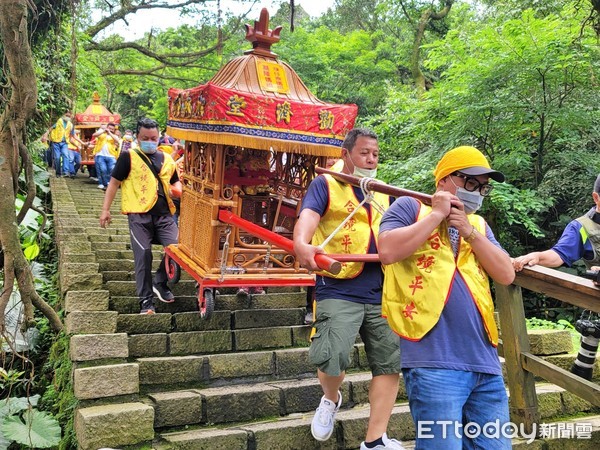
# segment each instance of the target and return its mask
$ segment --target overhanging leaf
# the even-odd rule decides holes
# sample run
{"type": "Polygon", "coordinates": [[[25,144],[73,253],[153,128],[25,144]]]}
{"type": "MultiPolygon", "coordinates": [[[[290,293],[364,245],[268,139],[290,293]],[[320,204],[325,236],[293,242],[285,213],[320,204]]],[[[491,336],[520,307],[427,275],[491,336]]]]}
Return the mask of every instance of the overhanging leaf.
{"type": "Polygon", "coordinates": [[[30,261],[34,259],[39,255],[40,249],[37,243],[35,242],[25,247],[24,252],[23,250],[24,255],[28,261],[30,261]]]}
{"type": "Polygon", "coordinates": [[[28,398],[26,397],[9,397],[0,401],[0,422],[4,416],[11,415],[27,409],[29,405],[36,406],[39,399],[41,395],[36,395],[28,398]]]}
{"type": "Polygon", "coordinates": [[[2,425],[1,430],[5,437],[15,441],[20,444],[28,446],[32,448],[48,448],[59,444],[61,436],[61,431],[59,423],[51,416],[47,413],[33,409],[24,412],[23,417],[24,423],[18,415],[14,415],[6,417],[2,425]]]}
{"type": "Polygon", "coordinates": [[[6,440],[1,431],[0,433],[0,450],[7,450],[11,442],[11,441],[6,440]]]}

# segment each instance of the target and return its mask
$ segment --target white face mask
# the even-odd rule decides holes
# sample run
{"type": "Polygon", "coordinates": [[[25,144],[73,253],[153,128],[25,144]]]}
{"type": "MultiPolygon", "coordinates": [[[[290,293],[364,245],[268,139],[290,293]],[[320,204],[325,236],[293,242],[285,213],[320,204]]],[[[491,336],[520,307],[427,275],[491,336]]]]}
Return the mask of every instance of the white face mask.
{"type": "Polygon", "coordinates": [[[377,168],[371,169],[361,168],[357,167],[353,160],[350,152],[348,152],[348,155],[354,167],[353,171],[353,175],[361,178],[366,177],[371,178],[375,178],[377,174],[377,168]]]}
{"type": "Polygon", "coordinates": [[[362,177],[375,178],[377,174],[377,169],[366,169],[355,166],[354,168],[353,175],[357,177],[362,177]]]}
{"type": "Polygon", "coordinates": [[[470,214],[475,212],[481,208],[484,198],[478,191],[470,192],[465,189],[459,186],[456,191],[456,196],[461,200],[464,205],[464,209],[466,214],[470,214]]]}

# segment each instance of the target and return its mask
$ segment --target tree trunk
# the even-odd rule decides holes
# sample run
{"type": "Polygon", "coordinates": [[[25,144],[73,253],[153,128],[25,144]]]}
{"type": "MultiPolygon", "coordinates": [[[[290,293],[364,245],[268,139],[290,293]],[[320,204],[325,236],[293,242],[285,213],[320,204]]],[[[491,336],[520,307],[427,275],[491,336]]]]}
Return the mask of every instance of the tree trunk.
{"type": "Polygon", "coordinates": [[[15,201],[21,164],[31,164],[29,157],[23,162],[20,156],[20,150],[25,148],[26,123],[34,114],[37,101],[37,84],[29,40],[27,23],[28,11],[28,0],[1,0],[0,5],[0,37],[5,56],[4,68],[9,87],[10,96],[0,115],[0,200],[0,241],[4,255],[4,285],[0,294],[0,334],[5,332],[4,313],[16,280],[24,307],[25,326],[30,326],[34,323],[33,306],[41,310],[48,318],[53,329],[58,330],[62,329],[62,322],[54,310],[37,294],[32,273],[21,248],[15,210],[15,201]]]}
{"type": "Polygon", "coordinates": [[[420,67],[422,41],[424,39],[426,27],[432,22],[430,21],[441,20],[447,16],[453,4],[454,0],[445,0],[443,8],[437,13],[431,9],[427,9],[422,13],[415,32],[415,38],[413,43],[413,47],[410,64],[413,81],[417,90],[418,97],[421,99],[427,88],[427,80],[420,67]]]}

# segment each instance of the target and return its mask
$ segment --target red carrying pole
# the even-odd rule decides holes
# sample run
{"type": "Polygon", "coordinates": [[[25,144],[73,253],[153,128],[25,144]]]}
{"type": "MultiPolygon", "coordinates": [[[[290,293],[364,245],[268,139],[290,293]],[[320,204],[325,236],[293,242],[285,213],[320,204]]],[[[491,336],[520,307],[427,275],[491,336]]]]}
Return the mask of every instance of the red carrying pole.
{"type": "MultiPolygon", "coordinates": [[[[220,209],[218,219],[222,222],[236,226],[241,229],[254,235],[265,241],[282,249],[291,254],[294,254],[293,249],[293,241],[271,231],[261,227],[234,214],[230,210],[220,209]]],[[[326,254],[316,254],[315,261],[320,268],[335,275],[341,271],[342,264],[326,254]]]]}

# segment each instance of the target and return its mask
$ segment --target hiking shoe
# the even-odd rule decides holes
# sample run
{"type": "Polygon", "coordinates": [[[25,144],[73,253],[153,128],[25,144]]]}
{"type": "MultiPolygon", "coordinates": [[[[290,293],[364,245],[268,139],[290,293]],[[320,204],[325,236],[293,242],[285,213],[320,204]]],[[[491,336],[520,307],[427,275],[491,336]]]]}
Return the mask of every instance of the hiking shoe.
{"type": "Polygon", "coordinates": [[[338,391],[338,395],[339,399],[337,404],[327,399],[323,395],[319,407],[317,408],[311,424],[311,432],[314,438],[319,441],[325,441],[329,439],[333,432],[335,420],[335,416],[339,409],[342,403],[342,395],[340,391],[338,391]]]}
{"type": "Polygon", "coordinates": [[[155,313],[155,309],[153,299],[151,298],[152,297],[144,299],[140,299],[140,314],[153,314],[155,313]]]}
{"type": "Polygon", "coordinates": [[[374,447],[367,447],[364,441],[361,443],[360,450],[405,450],[400,441],[393,439],[389,439],[386,433],[382,434],[382,438],[384,445],[380,444],[374,447]]]}
{"type": "Polygon", "coordinates": [[[170,290],[165,284],[153,284],[153,291],[157,296],[160,301],[164,303],[173,303],[175,300],[173,293],[170,290]]]}

